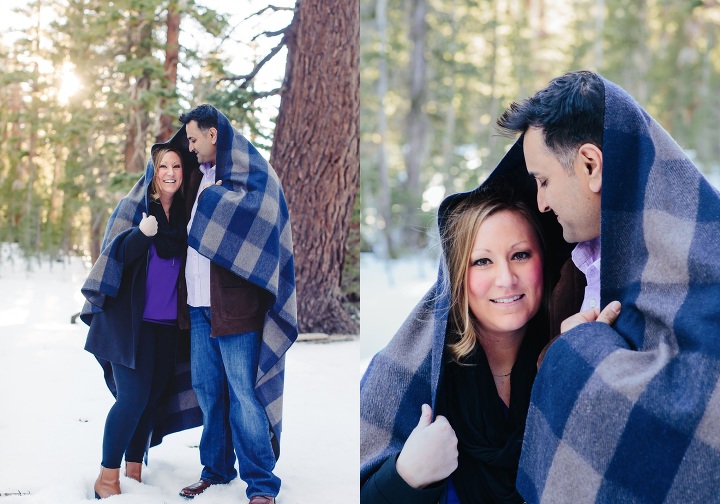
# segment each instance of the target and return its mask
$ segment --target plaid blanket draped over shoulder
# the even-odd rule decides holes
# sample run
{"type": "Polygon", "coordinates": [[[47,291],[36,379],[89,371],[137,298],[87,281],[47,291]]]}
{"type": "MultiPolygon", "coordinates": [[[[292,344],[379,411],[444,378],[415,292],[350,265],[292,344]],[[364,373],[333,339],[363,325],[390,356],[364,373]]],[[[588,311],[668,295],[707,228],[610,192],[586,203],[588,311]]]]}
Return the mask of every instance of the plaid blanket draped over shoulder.
{"type": "MultiPolygon", "coordinates": [[[[213,262],[227,269],[269,292],[273,299],[265,316],[257,374],[255,391],[267,414],[273,433],[273,447],[277,458],[282,427],[282,403],[283,397],[285,353],[298,337],[293,246],[288,208],[278,175],[251,143],[233,127],[223,113],[218,113],[218,133],[216,163],[216,180],[222,181],[222,185],[213,185],[204,190],[199,199],[192,226],[188,235],[188,245],[213,262]]],[[[178,134],[185,134],[183,126],[178,134]]]]}
{"type": "MultiPolygon", "coordinates": [[[[154,166],[151,155],[146,166],[146,170],[130,191],[118,204],[109,218],[102,243],[101,253],[92,268],[81,290],[86,299],[80,317],[89,326],[93,316],[101,312],[107,297],[116,297],[119,291],[123,272],[121,248],[125,237],[141,221],[143,212],[149,215],[147,198],[148,188],[154,175],[154,166]]],[[[181,353],[175,365],[173,376],[165,393],[158,402],[150,444],[154,446],[160,443],[165,435],[202,425],[202,414],[192,387],[189,360],[181,353]]],[[[182,138],[178,132],[168,143],[180,148],[183,153],[183,161],[186,174],[190,166],[198,166],[196,161],[183,144],[184,131],[182,138]]],[[[103,368],[107,385],[114,396],[117,392],[111,364],[103,359],[98,359],[103,368]]],[[[152,152],[167,144],[157,144],[152,147],[152,152]]]]}
{"type": "MultiPolygon", "coordinates": [[[[222,181],[222,185],[214,185],[204,190],[199,200],[193,224],[188,234],[188,245],[212,261],[268,291],[273,299],[265,316],[255,390],[266,412],[271,429],[273,449],[278,458],[282,421],[285,353],[298,337],[293,247],[288,206],[277,174],[252,144],[234,128],[222,113],[218,113],[218,130],[216,179],[222,181]]],[[[122,275],[122,265],[117,260],[117,237],[139,223],[147,207],[145,197],[153,172],[150,160],[146,174],[120,203],[111,216],[103,242],[103,251],[82,289],[87,301],[82,314],[96,313],[103,308],[104,297],[116,295],[122,275]]],[[[187,138],[184,125],[168,143],[180,146],[188,158],[187,138]]]]}
{"type": "MultiPolygon", "coordinates": [[[[361,459],[361,485],[390,457],[397,455],[419,420],[422,403],[431,404],[434,415],[442,371],[450,301],[445,259],[443,255],[435,283],[412,312],[386,347],[373,357],[361,381],[360,407],[361,459]]],[[[515,194],[526,201],[530,208],[534,208],[536,197],[535,182],[528,176],[525,166],[521,143],[517,142],[511,149],[481,187],[474,190],[502,190],[511,183],[515,194]]],[[[453,207],[471,193],[453,194],[444,200],[438,211],[438,227],[442,230],[453,207]]],[[[548,236],[560,237],[561,230],[555,219],[545,214],[541,218],[548,236]]]]}
{"type": "Polygon", "coordinates": [[[534,385],[517,482],[520,493],[529,502],[565,503],[608,502],[716,502],[720,487],[720,254],[720,197],[674,141],[627,93],[606,80],[601,227],[601,305],[616,299],[622,302],[622,313],[613,328],[600,323],[583,324],[561,336],[548,351],[534,385]]]}

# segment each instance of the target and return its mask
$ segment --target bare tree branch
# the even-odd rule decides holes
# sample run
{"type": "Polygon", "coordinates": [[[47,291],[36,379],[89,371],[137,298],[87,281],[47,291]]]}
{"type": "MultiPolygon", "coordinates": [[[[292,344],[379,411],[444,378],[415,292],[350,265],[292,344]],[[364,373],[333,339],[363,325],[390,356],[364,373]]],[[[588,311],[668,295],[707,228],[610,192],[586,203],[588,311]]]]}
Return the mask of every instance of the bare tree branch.
{"type": "Polygon", "coordinates": [[[281,11],[293,11],[296,9],[293,7],[280,7],[273,5],[269,5],[254,13],[245,18],[245,20],[249,19],[256,16],[260,15],[266,11],[269,10],[273,10],[274,12],[281,11]]]}
{"type": "Polygon", "coordinates": [[[277,36],[282,35],[284,35],[290,27],[291,26],[288,26],[280,30],[274,31],[266,31],[259,34],[255,36],[250,41],[254,41],[258,38],[262,36],[267,36],[268,38],[277,36]]]}
{"type": "MultiPolygon", "coordinates": [[[[272,5],[268,5],[268,6],[253,14],[252,14],[239,22],[233,27],[227,33],[221,40],[219,45],[222,45],[235,31],[243,22],[253,17],[261,14],[267,10],[280,11],[293,11],[296,9],[293,7],[280,7],[272,5]]],[[[284,34],[289,27],[283,29],[276,32],[265,32],[252,38],[252,41],[256,40],[259,36],[263,35],[267,35],[269,37],[278,36],[276,35],[284,34]]]]}
{"type": "Polygon", "coordinates": [[[283,93],[284,89],[285,88],[281,87],[269,91],[261,92],[253,92],[251,96],[253,100],[254,99],[259,99],[269,97],[269,96],[280,95],[283,93]]]}
{"type": "Polygon", "coordinates": [[[231,76],[220,78],[217,82],[228,81],[234,82],[240,80],[245,81],[238,87],[241,89],[245,89],[265,64],[273,58],[282,48],[286,43],[286,37],[283,37],[279,44],[272,49],[269,54],[264,57],[249,74],[245,75],[231,76]]]}

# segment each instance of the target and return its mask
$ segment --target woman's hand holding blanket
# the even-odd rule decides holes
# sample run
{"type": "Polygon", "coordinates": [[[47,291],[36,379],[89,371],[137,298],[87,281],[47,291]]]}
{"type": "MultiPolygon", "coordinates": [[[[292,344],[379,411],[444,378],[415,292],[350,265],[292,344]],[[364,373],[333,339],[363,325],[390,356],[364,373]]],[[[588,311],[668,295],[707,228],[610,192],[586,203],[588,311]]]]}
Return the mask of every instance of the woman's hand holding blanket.
{"type": "Polygon", "coordinates": [[[145,212],[142,213],[143,217],[139,225],[139,228],[142,233],[149,237],[154,236],[157,232],[158,228],[158,224],[156,219],[153,215],[147,216],[145,212]]]}
{"type": "Polygon", "coordinates": [[[457,438],[453,429],[444,416],[438,416],[433,423],[432,418],[432,411],[429,405],[424,404],[419,422],[408,438],[396,462],[396,469],[399,475],[413,488],[421,488],[447,478],[458,466],[457,438]]]}

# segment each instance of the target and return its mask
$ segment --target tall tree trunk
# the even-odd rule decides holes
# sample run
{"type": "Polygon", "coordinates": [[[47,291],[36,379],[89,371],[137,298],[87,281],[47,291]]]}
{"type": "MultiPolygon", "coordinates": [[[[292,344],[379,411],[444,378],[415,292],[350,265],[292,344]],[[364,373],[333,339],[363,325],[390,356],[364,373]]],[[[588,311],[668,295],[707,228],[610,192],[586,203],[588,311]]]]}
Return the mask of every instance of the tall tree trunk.
{"type": "Polygon", "coordinates": [[[409,90],[410,108],[407,118],[407,146],[405,160],[407,179],[405,184],[408,200],[406,207],[406,233],[408,245],[418,247],[422,241],[419,231],[422,227],[418,221],[418,214],[417,210],[420,206],[420,177],[422,161],[426,151],[426,135],[427,127],[423,110],[426,92],[426,69],[425,52],[427,32],[427,24],[426,20],[427,6],[427,0],[413,0],[410,15],[410,37],[412,45],[412,50],[410,62],[410,75],[409,90]]]}
{"type": "Polygon", "coordinates": [[[145,167],[146,134],[149,123],[147,112],[140,103],[140,97],[144,91],[148,90],[150,86],[150,79],[144,76],[132,85],[131,100],[136,103],[132,107],[129,116],[124,154],[126,172],[142,172],[145,167]]]}
{"type": "Polygon", "coordinates": [[[593,45],[593,51],[594,67],[596,71],[601,71],[603,68],[603,53],[604,33],[605,7],[605,0],[596,0],[595,13],[595,35],[593,45]]]}
{"type": "Polygon", "coordinates": [[[25,167],[21,159],[22,143],[20,124],[21,123],[20,116],[22,112],[22,99],[21,88],[19,84],[14,83],[10,85],[11,92],[10,107],[10,115],[11,119],[9,136],[11,141],[8,142],[13,148],[9,150],[9,156],[10,166],[15,165],[15,180],[12,185],[11,202],[11,221],[14,229],[18,230],[22,216],[22,212],[19,202],[19,190],[23,187],[25,178],[25,167]]]}
{"type": "MultiPolygon", "coordinates": [[[[150,70],[145,69],[135,82],[130,81],[130,96],[131,106],[127,126],[127,133],[124,154],[126,172],[140,172],[144,171],[146,159],[145,154],[147,139],[146,137],[149,125],[149,117],[147,109],[143,102],[143,94],[150,89],[150,70]]],[[[138,59],[143,59],[151,56],[151,48],[152,24],[141,17],[137,22],[137,26],[133,30],[136,38],[131,38],[129,42],[132,47],[127,53],[138,59]]]]}
{"type": "Polygon", "coordinates": [[[341,274],[346,252],[345,247],[352,216],[353,204],[359,187],[359,2],[351,0],[303,0],[296,3],[294,20],[287,34],[288,57],[282,98],[277,119],[271,156],[271,162],[281,177],[290,209],[294,240],[299,324],[301,332],[320,331],[328,333],[358,333],[359,326],[342,307],[341,274]]]}
{"type": "Polygon", "coordinates": [[[499,100],[497,96],[500,92],[497,88],[498,59],[497,55],[499,46],[498,35],[498,27],[500,23],[500,15],[498,2],[493,2],[492,37],[490,63],[490,101],[488,109],[488,113],[492,119],[487,129],[488,135],[487,145],[493,160],[500,159],[500,156],[496,154],[495,150],[498,137],[492,123],[499,115],[499,100]]]}
{"type": "Polygon", "coordinates": [[[633,82],[635,89],[631,90],[631,94],[638,102],[642,106],[647,106],[648,100],[648,92],[647,77],[651,56],[648,45],[648,9],[647,0],[642,0],[636,3],[638,11],[638,19],[637,28],[639,32],[638,43],[632,55],[632,63],[626,66],[633,68],[633,72],[627,72],[631,79],[626,82],[633,82]]]}
{"type": "Polygon", "coordinates": [[[91,263],[94,265],[99,257],[101,250],[101,238],[103,234],[103,225],[105,221],[101,212],[96,212],[91,216],[90,229],[90,245],[91,263]]]}
{"type": "Polygon", "coordinates": [[[378,179],[379,187],[377,204],[380,215],[384,221],[383,234],[385,241],[386,257],[395,257],[392,235],[393,228],[392,223],[390,188],[389,183],[389,176],[386,151],[387,121],[385,109],[385,99],[388,89],[388,83],[387,52],[388,48],[387,39],[387,0],[376,0],[376,26],[378,31],[380,44],[379,51],[379,72],[377,85],[378,107],[377,115],[379,140],[378,151],[378,179]]]}
{"type": "MultiPolygon", "coordinates": [[[[168,8],[167,19],[167,37],[165,59],[165,65],[166,91],[174,94],[176,89],[179,52],[180,14],[176,4],[172,3],[168,8]]],[[[156,142],[160,143],[165,142],[171,138],[174,131],[173,124],[174,120],[172,116],[167,113],[168,101],[164,95],[160,101],[160,109],[161,111],[159,132],[156,136],[156,142]]]]}

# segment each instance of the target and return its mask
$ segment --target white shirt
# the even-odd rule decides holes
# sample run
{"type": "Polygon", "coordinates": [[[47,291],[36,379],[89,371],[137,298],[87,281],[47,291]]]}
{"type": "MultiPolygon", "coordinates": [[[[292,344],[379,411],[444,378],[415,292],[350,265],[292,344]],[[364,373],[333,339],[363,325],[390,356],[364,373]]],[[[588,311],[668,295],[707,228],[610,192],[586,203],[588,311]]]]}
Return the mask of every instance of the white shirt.
{"type": "Polygon", "coordinates": [[[577,268],[585,274],[587,284],[583,302],[580,311],[596,308],[600,309],[600,264],[601,260],[600,255],[600,237],[587,241],[578,243],[571,255],[573,261],[577,268]]]}
{"type": "MultiPolygon", "coordinates": [[[[186,279],[188,299],[187,300],[188,305],[195,307],[210,307],[210,260],[200,254],[193,248],[188,245],[185,275],[186,279]]],[[[197,207],[199,197],[203,189],[207,186],[215,183],[215,178],[216,166],[210,167],[210,163],[205,163],[200,166],[203,177],[200,183],[198,193],[192,209],[190,218],[187,227],[189,233],[193,223],[197,207]]]]}

